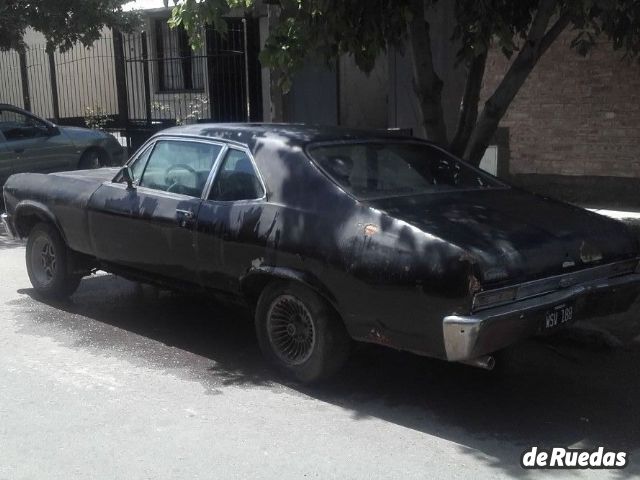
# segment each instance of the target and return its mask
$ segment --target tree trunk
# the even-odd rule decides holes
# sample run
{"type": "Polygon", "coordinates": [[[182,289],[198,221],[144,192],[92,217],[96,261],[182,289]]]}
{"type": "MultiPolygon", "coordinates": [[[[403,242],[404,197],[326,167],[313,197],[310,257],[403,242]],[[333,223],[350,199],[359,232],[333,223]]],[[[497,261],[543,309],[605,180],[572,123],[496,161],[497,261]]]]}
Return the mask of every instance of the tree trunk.
{"type": "Polygon", "coordinates": [[[556,0],[543,0],[541,3],[525,43],[500,84],[486,103],[465,149],[464,158],[474,165],[479,165],[485,151],[493,137],[501,120],[518,92],[541,57],[569,23],[569,16],[562,15],[547,32],[547,26],[557,4],[556,0]]]}
{"type": "Polygon", "coordinates": [[[461,156],[463,155],[477,121],[478,113],[478,107],[481,89],[485,71],[487,56],[487,50],[481,54],[477,56],[470,62],[465,89],[460,109],[459,119],[456,133],[451,143],[449,150],[455,155],[461,156]]]}
{"type": "Polygon", "coordinates": [[[412,11],[413,17],[408,26],[408,34],[411,47],[411,57],[415,91],[418,98],[419,108],[423,133],[430,140],[442,146],[447,146],[447,135],[442,106],[442,91],[443,83],[434,70],[429,26],[425,19],[424,0],[413,0],[412,5],[412,11]]]}

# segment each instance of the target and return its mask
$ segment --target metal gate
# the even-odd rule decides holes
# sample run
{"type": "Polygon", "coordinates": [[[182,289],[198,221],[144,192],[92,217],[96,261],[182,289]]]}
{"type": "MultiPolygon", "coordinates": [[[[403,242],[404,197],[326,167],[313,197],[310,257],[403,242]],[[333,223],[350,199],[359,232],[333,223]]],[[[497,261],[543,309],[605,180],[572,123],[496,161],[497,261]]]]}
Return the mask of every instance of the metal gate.
{"type": "Polygon", "coordinates": [[[246,122],[261,119],[260,74],[257,58],[257,23],[247,18],[227,19],[228,31],[223,35],[210,28],[206,28],[204,45],[195,51],[190,47],[186,33],[182,29],[169,30],[165,20],[156,20],[149,32],[122,36],[122,75],[126,91],[126,107],[123,103],[120,108],[127,111],[127,128],[133,149],[155,131],[177,124],[209,122],[246,122]]]}
{"type": "Polygon", "coordinates": [[[228,31],[224,36],[208,27],[204,33],[204,46],[198,50],[192,50],[183,29],[169,29],[165,19],[153,20],[148,31],[125,35],[113,31],[112,37],[104,36],[88,48],[77,46],[64,53],[47,50],[45,45],[32,45],[24,52],[0,52],[0,101],[17,105],[63,125],[96,126],[120,133],[132,151],[159,129],[179,124],[205,122],[241,122],[262,120],[261,73],[258,59],[259,45],[258,20],[247,18],[227,18],[228,31]]]}

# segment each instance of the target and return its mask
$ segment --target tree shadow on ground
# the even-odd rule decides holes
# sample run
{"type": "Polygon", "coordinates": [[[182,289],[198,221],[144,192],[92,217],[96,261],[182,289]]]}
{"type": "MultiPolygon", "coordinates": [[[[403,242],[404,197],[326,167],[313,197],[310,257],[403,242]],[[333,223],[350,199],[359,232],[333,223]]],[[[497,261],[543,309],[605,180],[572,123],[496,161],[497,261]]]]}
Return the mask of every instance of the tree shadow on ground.
{"type": "MultiPolygon", "coordinates": [[[[78,292],[67,303],[44,305],[29,288],[19,292],[29,296],[16,301],[33,323],[43,323],[73,333],[73,346],[86,348],[107,355],[117,354],[202,383],[210,394],[222,394],[229,384],[245,388],[285,388],[341,407],[351,412],[355,420],[374,417],[458,443],[462,452],[476,457],[492,468],[512,476],[526,476],[519,463],[521,453],[530,446],[582,446],[589,448],[600,446],[613,450],[636,451],[640,445],[640,416],[637,406],[640,390],[640,376],[636,373],[640,359],[640,349],[632,346],[616,349],[576,343],[570,336],[525,343],[505,353],[499,372],[488,372],[373,346],[357,345],[346,368],[333,380],[320,386],[305,386],[282,379],[264,364],[255,339],[250,312],[217,304],[211,306],[202,298],[165,292],[106,274],[84,280],[78,292]]],[[[632,456],[630,465],[619,474],[625,477],[640,472],[632,456]]]]}

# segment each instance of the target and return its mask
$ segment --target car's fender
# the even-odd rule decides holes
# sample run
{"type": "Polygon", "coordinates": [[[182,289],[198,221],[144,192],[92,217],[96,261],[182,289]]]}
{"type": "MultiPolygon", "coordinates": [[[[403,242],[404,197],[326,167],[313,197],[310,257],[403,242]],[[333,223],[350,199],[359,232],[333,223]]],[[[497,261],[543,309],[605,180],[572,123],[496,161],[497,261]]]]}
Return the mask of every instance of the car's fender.
{"type": "Polygon", "coordinates": [[[59,221],[50,209],[44,204],[40,202],[32,200],[22,200],[17,204],[15,208],[13,221],[19,236],[23,238],[28,235],[28,231],[33,225],[28,222],[25,226],[24,219],[30,217],[37,217],[38,219],[52,223],[59,231],[65,243],[67,242],[64,231],[61,227],[59,221]]]}
{"type": "Polygon", "coordinates": [[[260,293],[269,281],[276,279],[294,281],[302,284],[316,293],[326,300],[333,308],[337,310],[337,300],[330,290],[312,273],[287,267],[278,267],[265,265],[261,265],[251,268],[240,280],[240,287],[243,295],[253,303],[256,301],[260,293]]]}

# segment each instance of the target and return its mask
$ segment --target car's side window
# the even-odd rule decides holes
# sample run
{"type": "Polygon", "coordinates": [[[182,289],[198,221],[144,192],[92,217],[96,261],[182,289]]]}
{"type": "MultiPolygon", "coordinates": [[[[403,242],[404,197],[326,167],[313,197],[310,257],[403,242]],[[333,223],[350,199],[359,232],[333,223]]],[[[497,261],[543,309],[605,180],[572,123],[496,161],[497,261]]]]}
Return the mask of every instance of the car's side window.
{"type": "Polygon", "coordinates": [[[233,201],[258,199],[264,196],[265,192],[252,161],[247,154],[243,151],[231,148],[227,153],[216,175],[209,197],[210,200],[225,201],[233,201]]]}
{"type": "Polygon", "coordinates": [[[156,143],[152,143],[138,156],[130,167],[132,171],[134,180],[139,183],[150,155],[156,143]]]}
{"type": "MultiPolygon", "coordinates": [[[[140,177],[139,186],[164,191],[197,197],[201,196],[214,163],[221,149],[220,145],[194,141],[158,140],[150,153],[146,166],[140,166],[143,170],[140,177]]],[[[134,168],[134,179],[136,173],[134,168]]]]}
{"type": "Polygon", "coordinates": [[[47,125],[33,117],[11,110],[0,110],[0,129],[7,142],[22,140],[26,140],[39,137],[44,137],[48,135],[47,125]]]}

